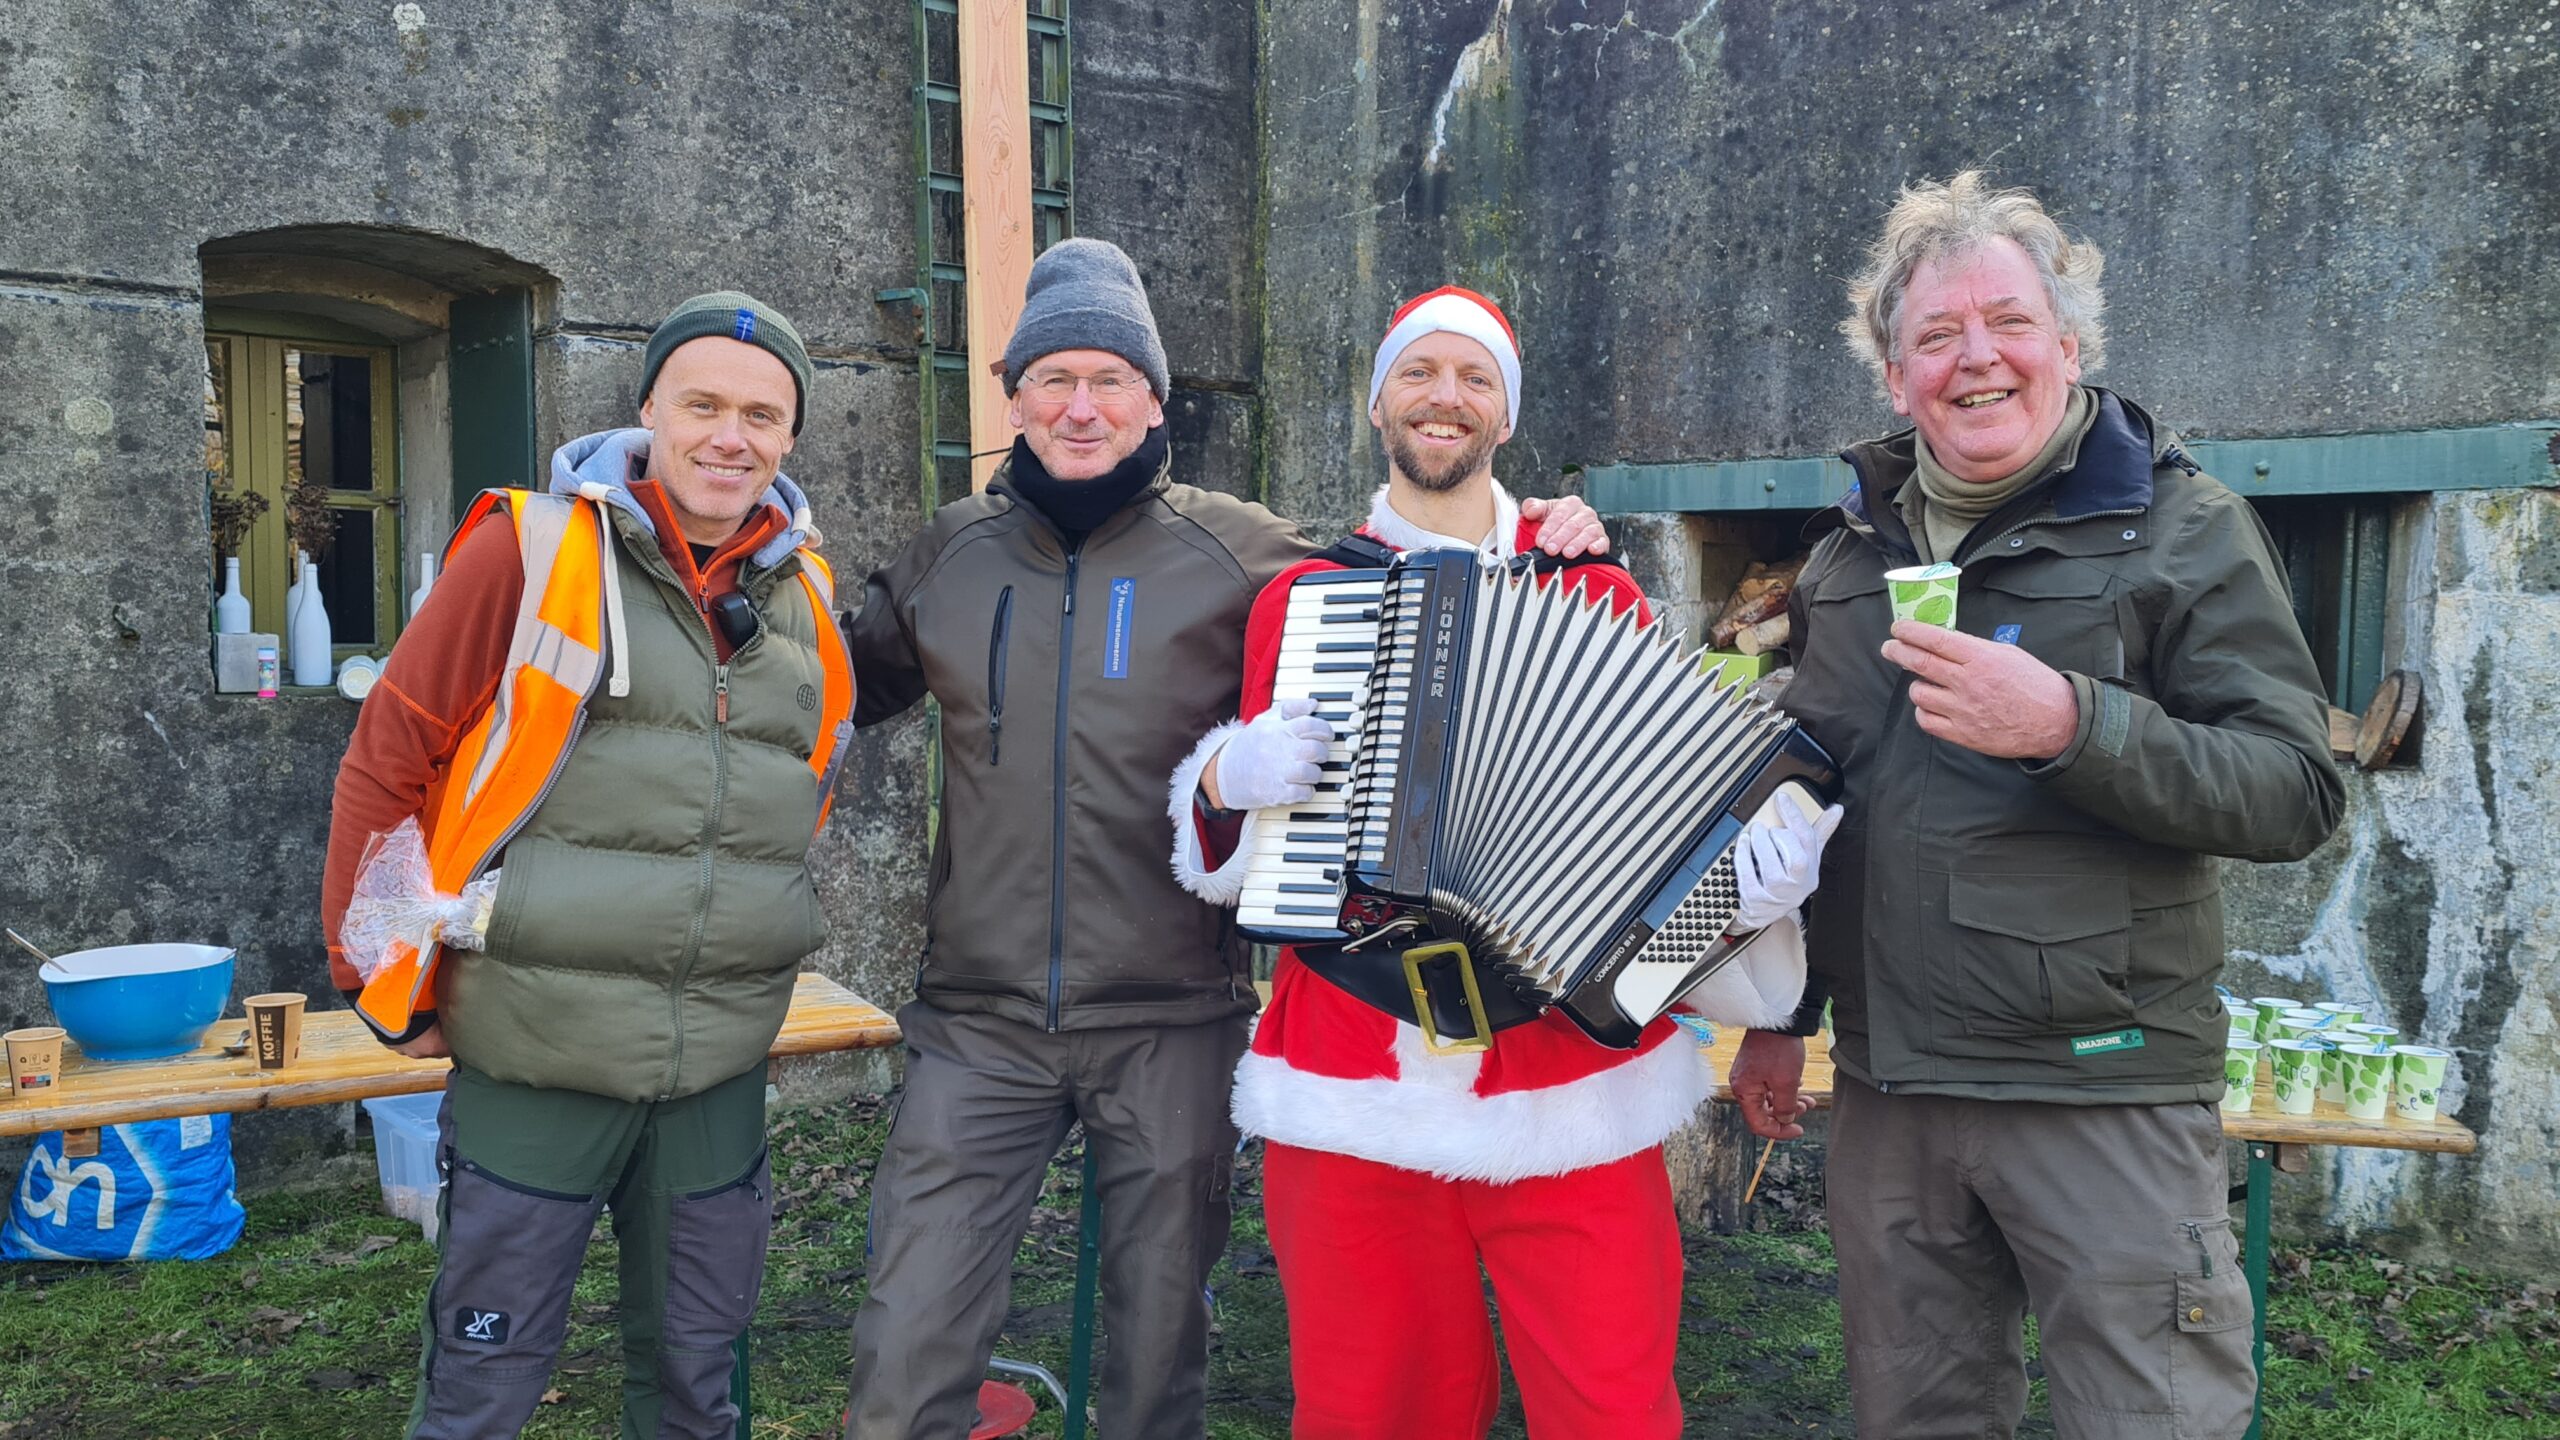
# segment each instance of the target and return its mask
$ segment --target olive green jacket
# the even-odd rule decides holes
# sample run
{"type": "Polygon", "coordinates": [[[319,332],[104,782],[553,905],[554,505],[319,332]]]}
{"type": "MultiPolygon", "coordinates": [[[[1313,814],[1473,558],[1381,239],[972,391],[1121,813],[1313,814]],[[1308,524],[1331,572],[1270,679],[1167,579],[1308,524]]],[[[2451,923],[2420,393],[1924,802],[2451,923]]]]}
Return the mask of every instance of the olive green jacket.
{"type": "Polygon", "coordinates": [[[2324,687],[2291,610],[2287,580],[2254,511],[2188,460],[2174,434],[2103,389],[2097,416],[2072,469],[1984,519],[1960,549],[1959,629],[2022,647],[2069,677],[2080,705],[2079,730],[2062,755],[2041,763],[1992,758],[1928,737],[1915,724],[1907,673],[1879,656],[1891,621],[1883,572],[1916,561],[1893,495],[1914,471],[1910,431],[1849,450],[1858,485],[1807,528],[1818,540],[1792,600],[1794,676],[1780,702],[1841,762],[1845,811],[1808,909],[1809,992],[1798,1033],[1831,1001],[1840,1068],[1884,1090],[2075,1103],[2146,1103],[2217,1098],[2228,1025],[2214,986],[2225,956],[2217,856],[2289,862],[2316,850],[2340,820],[2344,790],[2329,758],[2324,687]]]}
{"type": "Polygon", "coordinates": [[[823,943],[827,929],[804,863],[824,798],[808,761],[817,743],[824,680],[815,613],[799,592],[797,552],[768,567],[749,559],[739,581],[761,618],[757,634],[720,666],[708,624],[635,512],[612,508],[632,686],[621,698],[598,685],[562,772],[523,830],[506,847],[485,953],[447,952],[440,1010],[456,1062],[501,1080],[647,1102],[696,1094],[761,1063],[787,1013],[800,960],[823,943]]]}

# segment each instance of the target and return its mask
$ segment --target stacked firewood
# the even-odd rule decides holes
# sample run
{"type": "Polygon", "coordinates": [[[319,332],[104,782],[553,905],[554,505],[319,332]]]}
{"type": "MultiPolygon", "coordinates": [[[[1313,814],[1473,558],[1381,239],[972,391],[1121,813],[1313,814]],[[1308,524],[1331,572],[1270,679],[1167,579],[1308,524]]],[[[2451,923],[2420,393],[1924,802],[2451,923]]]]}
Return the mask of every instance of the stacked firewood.
{"type": "Polygon", "coordinates": [[[1779,562],[1753,562],[1721,609],[1710,631],[1710,647],[1716,650],[1736,650],[1745,655],[1756,655],[1785,646],[1789,636],[1788,600],[1807,555],[1799,554],[1779,562]]]}

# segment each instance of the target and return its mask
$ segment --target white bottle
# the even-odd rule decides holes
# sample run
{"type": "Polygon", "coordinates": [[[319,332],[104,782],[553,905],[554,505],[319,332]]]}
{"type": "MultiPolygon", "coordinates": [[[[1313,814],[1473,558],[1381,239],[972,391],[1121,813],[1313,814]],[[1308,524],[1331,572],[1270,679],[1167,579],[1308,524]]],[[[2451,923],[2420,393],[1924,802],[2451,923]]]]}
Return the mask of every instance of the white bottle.
{"type": "Polygon", "coordinates": [[[281,630],[279,659],[286,681],[290,684],[295,635],[299,625],[299,614],[304,598],[303,588],[306,564],[302,552],[297,548],[289,561],[289,579],[284,601],[284,612],[281,630]]]}
{"type": "Polygon", "coordinates": [[[408,598],[407,614],[412,618],[426,600],[434,584],[437,573],[437,558],[434,552],[421,552],[419,564],[420,581],[408,598]]]}
{"type": "Polygon", "coordinates": [[[225,558],[225,587],[215,606],[215,628],[217,634],[246,634],[251,626],[251,608],[240,587],[239,558],[234,556],[225,558]]]}
{"type": "Polygon", "coordinates": [[[299,602],[290,608],[292,673],[295,686],[326,687],[334,683],[331,628],[317,580],[316,566],[303,554],[299,602]]]}

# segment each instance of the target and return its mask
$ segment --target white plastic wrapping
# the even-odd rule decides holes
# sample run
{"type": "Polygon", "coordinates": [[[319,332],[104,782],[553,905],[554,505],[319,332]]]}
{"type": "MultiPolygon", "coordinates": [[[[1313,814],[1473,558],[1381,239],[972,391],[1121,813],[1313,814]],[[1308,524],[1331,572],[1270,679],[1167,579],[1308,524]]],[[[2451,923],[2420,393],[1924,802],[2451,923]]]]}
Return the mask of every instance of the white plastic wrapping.
{"type": "Polygon", "coordinates": [[[495,868],[466,884],[459,895],[437,891],[419,825],[412,817],[368,842],[340,928],[340,944],[349,963],[368,982],[391,961],[400,948],[422,953],[433,943],[470,951],[481,951],[501,872],[495,868]]]}

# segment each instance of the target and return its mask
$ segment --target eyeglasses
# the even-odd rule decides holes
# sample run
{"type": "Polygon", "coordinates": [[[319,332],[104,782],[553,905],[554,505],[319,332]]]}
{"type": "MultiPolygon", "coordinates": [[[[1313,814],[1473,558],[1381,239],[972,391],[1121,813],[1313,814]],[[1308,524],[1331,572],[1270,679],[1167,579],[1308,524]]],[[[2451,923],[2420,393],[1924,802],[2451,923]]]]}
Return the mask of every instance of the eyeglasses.
{"type": "Polygon", "coordinates": [[[1123,374],[1105,374],[1088,377],[1059,373],[1024,378],[1018,389],[1029,392],[1045,404],[1064,405],[1071,401],[1079,386],[1086,387],[1095,406],[1108,407],[1132,402],[1148,392],[1145,381],[1138,376],[1123,374]]]}

